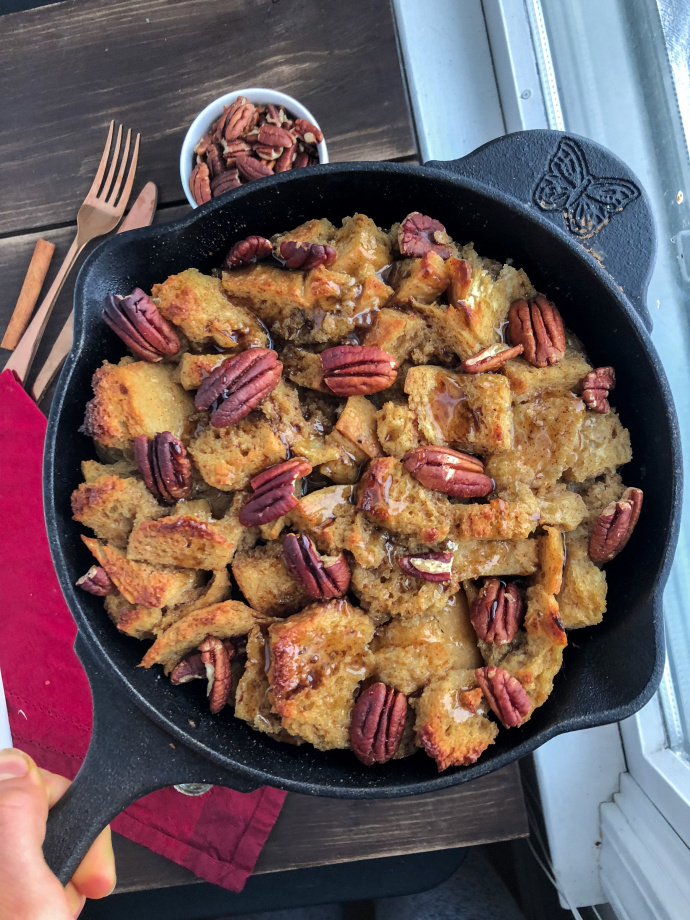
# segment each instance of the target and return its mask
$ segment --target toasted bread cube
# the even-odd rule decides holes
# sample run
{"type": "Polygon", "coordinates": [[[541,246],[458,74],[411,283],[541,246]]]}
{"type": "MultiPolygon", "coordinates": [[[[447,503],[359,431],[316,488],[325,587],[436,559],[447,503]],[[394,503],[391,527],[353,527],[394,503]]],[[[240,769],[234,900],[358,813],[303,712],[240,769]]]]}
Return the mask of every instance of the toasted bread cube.
{"type": "Polygon", "coordinates": [[[223,569],[212,573],[212,577],[205,585],[198,588],[196,598],[188,602],[165,608],[161,620],[153,628],[154,637],[159,636],[174,623],[196,610],[218,604],[230,598],[231,586],[227,568],[223,569]]]}
{"type": "Polygon", "coordinates": [[[290,737],[281,724],[280,717],[272,711],[268,695],[269,686],[265,668],[266,656],[266,641],[261,627],[255,627],[250,631],[247,641],[247,658],[245,668],[237,686],[234,715],[250,724],[254,729],[276,737],[281,741],[290,741],[301,744],[301,740],[290,737]]]}
{"type": "Polygon", "coordinates": [[[344,218],[341,228],[336,231],[331,244],[337,252],[337,258],[332,267],[334,271],[344,272],[360,280],[390,264],[392,259],[388,234],[384,233],[370,218],[358,213],[353,216],[344,218]]]}
{"type": "Polygon", "coordinates": [[[405,469],[401,462],[391,457],[384,457],[372,461],[362,477],[359,488],[357,510],[362,512],[375,524],[398,533],[411,535],[423,543],[432,544],[443,540],[448,534],[452,525],[454,508],[446,495],[429,490],[420,485],[405,469]]]}
{"type": "Polygon", "coordinates": [[[377,434],[377,410],[373,403],[363,396],[354,396],[348,398],[344,408],[335,426],[335,430],[355,445],[369,458],[374,458],[382,456],[382,451],[377,434]]]}
{"type": "Polygon", "coordinates": [[[387,303],[387,307],[408,306],[415,301],[424,304],[432,303],[445,291],[451,281],[447,263],[436,253],[430,250],[421,258],[411,258],[395,263],[388,280],[394,290],[394,294],[387,303]]]}
{"type": "Polygon", "coordinates": [[[580,430],[580,438],[574,461],[563,474],[566,481],[583,482],[588,479],[615,472],[617,467],[627,463],[632,459],[632,453],[629,432],[621,423],[614,409],[605,414],[588,412],[580,430]]]}
{"type": "Polygon", "coordinates": [[[481,577],[512,575],[518,576],[531,574],[536,571],[538,564],[538,542],[532,539],[509,541],[461,540],[454,551],[453,568],[454,575],[460,582],[481,577]]]}
{"type": "Polygon", "coordinates": [[[296,527],[301,531],[305,531],[312,535],[316,532],[332,525],[337,518],[348,513],[353,508],[354,494],[353,486],[342,484],[328,487],[309,493],[300,499],[299,503],[292,513],[296,527]]]}
{"type": "Polygon", "coordinates": [[[602,477],[590,480],[586,480],[579,486],[575,486],[579,491],[579,495],[582,499],[587,513],[582,517],[588,520],[590,526],[610,503],[620,500],[626,488],[618,472],[607,473],[602,477]]]}
{"type": "Polygon", "coordinates": [[[456,532],[463,540],[517,540],[527,538],[540,523],[540,511],[537,501],[529,489],[523,486],[512,501],[507,492],[485,503],[473,503],[454,505],[456,532]]]}
{"type": "Polygon", "coordinates": [[[378,679],[408,695],[415,693],[431,681],[439,678],[452,668],[475,668],[481,664],[481,657],[477,649],[476,636],[470,622],[468,607],[464,597],[461,593],[448,599],[446,606],[436,613],[423,613],[403,619],[395,618],[379,628],[371,647],[375,655],[374,674],[378,679]]]}
{"type": "Polygon", "coordinates": [[[523,629],[508,647],[509,651],[500,661],[500,666],[519,681],[527,692],[533,704],[536,709],[544,703],[552,691],[554,678],[562,666],[563,650],[568,641],[559,614],[559,605],[553,596],[547,593],[542,585],[535,585],[527,589],[527,609],[523,629]]]}
{"type": "Polygon", "coordinates": [[[583,526],[574,531],[565,535],[566,555],[562,586],[557,598],[561,620],[566,629],[572,629],[594,625],[600,623],[606,610],[607,585],[605,572],[597,567],[590,559],[588,554],[589,534],[587,527],[583,526]]]}
{"type": "Polygon", "coordinates": [[[541,585],[546,593],[552,595],[557,595],[561,589],[565,559],[565,545],[563,533],[556,528],[547,526],[539,540],[539,568],[534,577],[534,583],[541,585]]]}
{"type": "Polygon", "coordinates": [[[348,747],[351,715],[356,689],[372,670],[373,656],[368,647],[374,632],[372,621],[362,611],[341,599],[311,605],[301,612],[269,627],[270,664],[268,674],[272,707],[281,717],[283,727],[291,734],[297,735],[322,750],[348,747]]]}
{"type": "Polygon", "coordinates": [[[186,390],[198,389],[204,379],[214,368],[227,359],[228,353],[202,354],[196,354],[184,351],[178,366],[177,376],[181,385],[186,390]]]}
{"type": "Polygon", "coordinates": [[[335,429],[323,439],[323,445],[326,450],[336,451],[336,456],[320,465],[318,471],[321,476],[325,477],[338,484],[354,484],[359,478],[361,469],[368,459],[368,455],[356,444],[335,429]]]}
{"type": "Polygon", "coordinates": [[[320,355],[292,345],[287,345],[281,354],[281,360],[283,364],[285,377],[298,386],[309,388],[325,394],[333,395],[331,391],[324,381],[323,370],[320,355]]]}
{"type": "Polygon", "coordinates": [[[215,520],[209,511],[186,510],[185,505],[197,504],[180,502],[176,508],[174,514],[154,521],[146,521],[136,525],[130,537],[127,552],[128,558],[153,564],[172,565],[184,568],[219,570],[229,564],[245,531],[238,519],[239,508],[233,507],[222,520],[215,520]]]}
{"type": "Polygon", "coordinates": [[[459,582],[455,576],[448,582],[431,582],[405,574],[400,567],[398,560],[405,554],[405,550],[399,548],[390,558],[386,558],[375,568],[366,568],[356,564],[352,570],[351,589],[359,600],[362,607],[377,623],[384,622],[391,617],[399,617],[405,619],[425,614],[430,616],[440,614],[458,590],[459,582]]]}
{"type": "Polygon", "coordinates": [[[377,429],[377,438],[382,448],[383,453],[401,460],[406,452],[425,443],[424,439],[418,427],[415,413],[404,403],[390,401],[385,403],[376,415],[377,429]]]}
{"type": "Polygon", "coordinates": [[[164,607],[184,603],[196,597],[201,575],[199,571],[165,566],[153,565],[130,560],[116,547],[102,543],[95,539],[82,536],[83,541],[106,572],[120,592],[130,604],[147,607],[164,607]]]}
{"type": "Polygon", "coordinates": [[[190,341],[198,343],[214,342],[222,348],[242,350],[255,346],[266,347],[268,340],[267,335],[254,316],[240,305],[230,302],[225,295],[220,281],[216,278],[202,274],[196,269],[190,268],[176,275],[172,275],[164,282],[153,287],[152,294],[162,315],[181,328],[190,341]]]}
{"type": "MultiPolygon", "coordinates": [[[[132,476],[122,477],[105,472],[87,483],[83,483],[72,493],[71,500],[73,519],[92,529],[98,538],[107,541],[121,548],[125,547],[135,521],[151,520],[166,513],[165,510],[158,504],[141,480],[132,476]]],[[[97,464],[93,464],[107,472],[110,467],[97,464]]]]}
{"type": "Polygon", "coordinates": [[[206,427],[189,444],[188,451],[201,475],[208,484],[222,491],[233,491],[247,488],[250,480],[261,471],[286,459],[287,455],[287,446],[269,422],[253,413],[234,425],[224,428],[206,427]]]}
{"type": "Polygon", "coordinates": [[[514,402],[523,402],[535,399],[538,394],[544,391],[566,390],[577,391],[583,379],[592,369],[579,352],[572,347],[568,347],[565,356],[556,364],[542,368],[534,367],[521,357],[509,360],[504,366],[501,371],[509,381],[514,402]]]}
{"type": "Polygon", "coordinates": [[[585,419],[585,406],[581,399],[571,395],[564,395],[541,399],[533,403],[517,404],[513,409],[513,448],[501,454],[491,456],[486,465],[486,474],[495,480],[497,488],[510,488],[516,482],[523,482],[535,490],[554,484],[575,460],[580,442],[580,432],[585,419]]]}
{"type": "Polygon", "coordinates": [[[567,487],[564,483],[559,482],[554,484],[544,486],[536,491],[536,497],[540,511],[540,524],[558,527],[561,531],[572,531],[586,518],[588,514],[586,505],[581,496],[567,487]]]}
{"type": "Polygon", "coordinates": [[[142,434],[152,439],[158,432],[169,431],[178,438],[182,435],[187,417],[194,412],[193,400],[174,379],[175,368],[171,365],[136,361],[124,358],[116,366],[106,361],[95,373],[92,382],[95,397],[87,404],[83,432],[105,446],[120,449],[130,448],[134,438],[142,434]]]}
{"type": "Polygon", "coordinates": [[[302,585],[291,573],[286,566],[282,553],[282,542],[274,541],[266,545],[257,547],[235,555],[232,564],[232,572],[239,587],[249,605],[260,613],[273,617],[284,617],[296,613],[310,602],[310,598],[302,585]]]}
{"type": "Polygon", "coordinates": [[[399,310],[384,307],[375,314],[372,325],[367,332],[363,342],[364,346],[373,346],[378,347],[393,355],[400,365],[407,360],[429,334],[427,326],[422,318],[412,313],[404,313],[399,310]]]}
{"type": "Polygon", "coordinates": [[[158,608],[138,606],[130,604],[122,594],[118,593],[104,597],[105,608],[110,618],[120,631],[125,634],[141,640],[155,639],[155,629],[163,619],[163,610],[158,608]]]}
{"type": "Polygon", "coordinates": [[[199,646],[208,635],[221,639],[228,639],[247,635],[253,627],[267,624],[271,620],[238,601],[227,600],[221,603],[198,609],[174,623],[160,635],[149,649],[143,659],[140,666],[148,668],[155,664],[163,664],[166,674],[170,673],[179,661],[199,646]]]}
{"type": "Polygon", "coordinates": [[[309,220],[293,229],[277,235],[271,238],[274,248],[274,252],[279,255],[281,242],[289,240],[304,243],[331,244],[336,232],[335,226],[326,218],[309,220]]]}
{"type": "Polygon", "coordinates": [[[415,725],[418,738],[426,753],[436,761],[439,773],[451,766],[467,766],[475,762],[498,735],[498,726],[487,718],[488,710],[481,691],[478,687],[473,669],[456,669],[428,685],[416,704],[417,715],[415,725]]]}
{"type": "Polygon", "coordinates": [[[101,462],[93,460],[86,460],[81,462],[81,469],[84,480],[86,484],[92,484],[103,476],[108,475],[116,476],[122,479],[137,476],[137,467],[133,460],[121,459],[116,462],[101,462]]]}
{"type": "Polygon", "coordinates": [[[405,382],[405,391],[408,395],[410,408],[415,413],[420,431],[430,444],[453,447],[480,453],[507,451],[512,445],[512,430],[513,420],[509,385],[501,375],[489,373],[472,375],[452,373],[441,368],[427,365],[409,368],[405,382]]]}

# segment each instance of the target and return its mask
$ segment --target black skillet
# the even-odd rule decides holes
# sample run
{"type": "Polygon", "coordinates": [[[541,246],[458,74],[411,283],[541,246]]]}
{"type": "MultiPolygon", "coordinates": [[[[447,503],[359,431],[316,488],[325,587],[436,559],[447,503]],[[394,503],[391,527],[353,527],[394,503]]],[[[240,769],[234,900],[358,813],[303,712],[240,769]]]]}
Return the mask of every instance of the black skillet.
{"type": "Polygon", "coordinates": [[[394,797],[433,791],[481,776],[520,758],[559,733],[616,721],[632,714],[650,698],[660,679],[664,660],[662,594],[676,541],[681,499],[681,458],[677,423],[668,383],[649,337],[651,321],[644,302],[655,253],[655,235],[649,203],[636,178],[621,160],[589,140],[536,130],[497,139],[460,160],[416,166],[391,163],[344,163],[290,172],[237,189],[173,223],[110,238],[91,255],[79,274],[75,292],[76,340],[61,375],[49,418],[44,465],[45,512],[52,554],[63,591],[79,628],[75,646],[90,680],[94,701],[94,733],[86,760],[73,786],[51,813],[44,850],[49,864],[63,881],[69,878],[97,833],[119,812],[147,792],[177,783],[215,783],[246,792],[265,784],[303,793],[352,798],[394,797]],[[122,344],[99,319],[105,294],[150,286],[192,265],[206,272],[219,265],[230,244],[248,234],[270,235],[315,217],[341,218],[360,210],[386,228],[415,209],[441,220],[457,241],[473,240],[479,253],[524,268],[535,286],[555,301],[567,325],[584,341],[593,366],[613,364],[618,380],[612,399],[631,435],[635,458],[624,471],[624,482],[644,489],[645,501],[638,527],[625,552],[607,567],[610,600],[603,625],[573,632],[552,695],[524,727],[500,732],[497,742],[474,766],[437,773],[435,763],[423,754],[368,769],[348,751],[324,752],[277,743],[226,712],[211,717],[194,685],[173,687],[158,669],[138,669],[143,645],[118,633],[105,614],[101,600],[74,589],[75,581],[92,562],[70,513],[70,494],[80,481],[80,460],[94,455],[92,441],[79,433],[93,373],[105,358],[115,362],[125,353],[122,344]]]}

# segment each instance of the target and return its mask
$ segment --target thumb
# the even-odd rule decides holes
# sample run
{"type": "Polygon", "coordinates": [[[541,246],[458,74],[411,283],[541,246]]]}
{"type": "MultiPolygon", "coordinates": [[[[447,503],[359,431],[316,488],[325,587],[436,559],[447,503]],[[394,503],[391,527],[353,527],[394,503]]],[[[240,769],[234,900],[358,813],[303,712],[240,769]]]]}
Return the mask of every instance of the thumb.
{"type": "Polygon", "coordinates": [[[28,756],[16,750],[0,751],[0,920],[72,920],[75,911],[68,906],[64,890],[43,859],[42,848],[48,811],[48,798],[38,770],[28,756]]]}

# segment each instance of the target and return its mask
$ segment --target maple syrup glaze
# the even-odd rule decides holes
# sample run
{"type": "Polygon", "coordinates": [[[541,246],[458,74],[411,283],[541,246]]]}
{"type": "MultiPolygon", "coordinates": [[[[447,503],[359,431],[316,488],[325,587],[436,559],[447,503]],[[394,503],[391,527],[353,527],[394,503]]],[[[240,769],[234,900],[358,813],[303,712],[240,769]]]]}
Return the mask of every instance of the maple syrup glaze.
{"type": "Polygon", "coordinates": [[[476,436],[480,421],[477,411],[469,406],[466,394],[463,388],[456,380],[449,376],[441,375],[437,385],[432,393],[429,405],[429,410],[438,439],[438,443],[450,444],[470,442],[476,436]]]}

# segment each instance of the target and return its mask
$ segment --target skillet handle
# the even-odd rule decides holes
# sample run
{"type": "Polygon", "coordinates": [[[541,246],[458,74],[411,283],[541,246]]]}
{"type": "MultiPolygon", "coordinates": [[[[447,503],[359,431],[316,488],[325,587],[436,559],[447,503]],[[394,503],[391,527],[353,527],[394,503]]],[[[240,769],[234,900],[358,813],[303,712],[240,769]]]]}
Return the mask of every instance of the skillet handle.
{"type": "Polygon", "coordinates": [[[87,669],[93,696],[94,725],[92,739],[83,765],[69,789],[50,811],[43,851],[47,863],[63,884],[71,878],[93,841],[112,819],[136,800],[157,789],[178,784],[193,783],[224,785],[243,792],[252,791],[258,787],[202,758],[179,743],[171,744],[171,736],[146,717],[121,689],[115,685],[78,634],[76,648],[87,669]]]}
{"type": "Polygon", "coordinates": [[[625,163],[604,147],[584,137],[551,130],[532,130],[510,134],[493,140],[460,159],[451,161],[430,161],[424,165],[492,186],[499,192],[528,206],[566,233],[601,263],[626,294],[649,332],[653,326],[646,304],[646,294],[656,254],[656,234],[650,202],[638,179],[625,163]]]}

